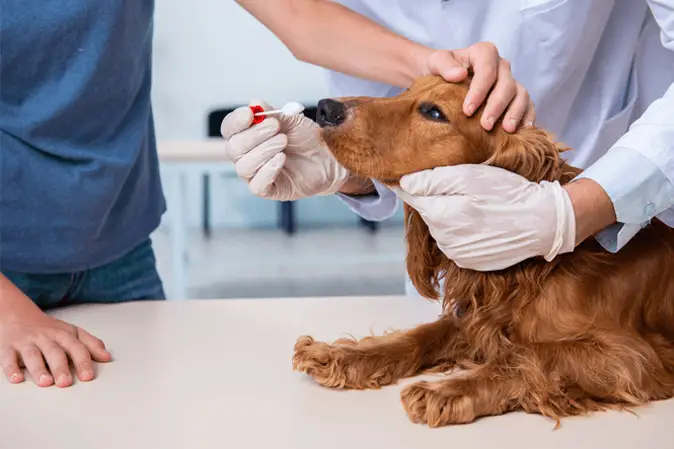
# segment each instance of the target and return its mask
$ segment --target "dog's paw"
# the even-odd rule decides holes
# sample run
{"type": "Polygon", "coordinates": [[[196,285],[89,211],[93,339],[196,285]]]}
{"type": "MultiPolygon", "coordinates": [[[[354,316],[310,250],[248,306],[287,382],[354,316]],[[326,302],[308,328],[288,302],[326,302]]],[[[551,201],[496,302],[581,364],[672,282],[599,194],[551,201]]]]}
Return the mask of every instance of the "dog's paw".
{"type": "Polygon", "coordinates": [[[427,407],[429,390],[428,387],[428,382],[422,381],[404,387],[401,392],[401,402],[410,420],[415,423],[425,424],[427,421],[427,407]]]}
{"type": "Polygon", "coordinates": [[[406,386],[401,392],[401,402],[411,421],[420,424],[425,424],[432,428],[455,424],[469,423],[475,419],[472,400],[469,396],[462,395],[458,392],[448,388],[444,382],[434,384],[423,381],[406,386]]]}
{"type": "Polygon", "coordinates": [[[334,343],[335,345],[340,346],[355,346],[360,343],[355,339],[351,337],[344,337],[337,339],[334,343]]]}
{"type": "Polygon", "coordinates": [[[311,336],[302,336],[297,341],[294,348],[293,365],[293,369],[297,371],[303,372],[314,378],[315,381],[324,386],[335,388],[346,388],[346,376],[340,364],[343,355],[338,347],[322,342],[315,341],[311,336]]]}
{"type": "Polygon", "coordinates": [[[303,336],[298,339],[295,345],[293,360],[293,369],[305,373],[314,378],[317,383],[327,387],[345,389],[376,389],[394,382],[395,365],[387,362],[378,351],[369,351],[361,347],[363,343],[350,338],[338,340],[333,344],[315,341],[311,336],[303,336]]]}

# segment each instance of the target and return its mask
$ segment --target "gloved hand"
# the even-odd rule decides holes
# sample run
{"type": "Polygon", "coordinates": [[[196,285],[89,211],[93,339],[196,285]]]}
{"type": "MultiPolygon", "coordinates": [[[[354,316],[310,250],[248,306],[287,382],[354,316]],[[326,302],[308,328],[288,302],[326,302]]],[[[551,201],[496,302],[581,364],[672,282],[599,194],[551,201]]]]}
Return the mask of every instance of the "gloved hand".
{"type": "Polygon", "coordinates": [[[568,194],[558,182],[532,183],[521,176],[497,167],[481,165],[460,165],[448,167],[441,167],[408,175],[402,178],[396,192],[401,199],[419,212],[443,253],[460,267],[481,271],[490,271],[504,269],[531,257],[544,256],[548,262],[559,254],[574,251],[576,236],[574,209],[568,194]]]}
{"type": "MultiPolygon", "coordinates": [[[[268,117],[261,123],[251,126],[253,115],[249,107],[242,107],[235,110],[224,118],[221,127],[221,134],[226,139],[226,155],[234,162],[237,175],[247,182],[252,193],[263,198],[282,201],[294,200],[316,195],[329,195],[337,192],[349,177],[349,172],[339,164],[319,138],[319,126],[311,120],[301,115],[268,117]]],[[[261,102],[250,103],[262,105],[265,110],[276,109],[261,102]]]]}

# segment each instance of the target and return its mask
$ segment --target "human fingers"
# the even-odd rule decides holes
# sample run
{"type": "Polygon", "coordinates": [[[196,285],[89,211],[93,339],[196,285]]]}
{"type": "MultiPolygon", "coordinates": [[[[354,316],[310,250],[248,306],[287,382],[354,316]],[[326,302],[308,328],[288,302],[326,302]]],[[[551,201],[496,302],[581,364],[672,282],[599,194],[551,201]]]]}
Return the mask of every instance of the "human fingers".
{"type": "Polygon", "coordinates": [[[517,92],[506,112],[503,121],[503,127],[507,132],[514,133],[520,125],[528,123],[525,118],[530,108],[533,104],[531,101],[528,93],[524,87],[517,83],[517,92]]]}
{"type": "Polygon", "coordinates": [[[253,178],[249,181],[249,189],[254,195],[262,197],[270,197],[274,195],[273,188],[274,184],[282,170],[285,163],[286,157],[285,153],[278,153],[268,161],[268,162],[261,166],[253,178]]]}
{"type": "Polygon", "coordinates": [[[401,201],[410,206],[416,209],[421,213],[430,203],[433,197],[429,196],[416,195],[407,191],[401,187],[393,187],[392,190],[401,201]]]}
{"type": "Polygon", "coordinates": [[[472,69],[473,75],[470,85],[469,91],[464,101],[463,109],[466,114],[470,116],[483,104],[492,88],[496,82],[498,76],[500,56],[497,49],[493,44],[486,42],[480,42],[465,49],[457,50],[453,52],[459,60],[466,64],[472,69]]]}
{"type": "Polygon", "coordinates": [[[250,127],[253,121],[254,117],[253,111],[251,109],[250,106],[260,106],[266,111],[274,109],[272,106],[262,100],[253,99],[249,102],[249,106],[240,107],[229,113],[223,120],[221,124],[221,134],[224,139],[228,140],[235,135],[240,133],[250,127]]]}
{"type": "Polygon", "coordinates": [[[455,217],[460,216],[462,211],[471,210],[471,198],[461,195],[439,195],[435,196],[431,195],[427,196],[410,194],[400,188],[394,189],[394,191],[401,200],[418,212],[424,221],[430,228],[431,234],[434,234],[434,229],[442,232],[446,230],[458,226],[455,221],[455,217]]]}
{"type": "MultiPolygon", "coordinates": [[[[457,172],[457,166],[439,167],[409,174],[402,177],[399,182],[399,186],[400,191],[413,197],[422,198],[451,195],[461,193],[460,189],[455,185],[458,181],[460,183],[462,179],[457,172]]],[[[401,197],[404,202],[406,197],[401,197]]]]}
{"type": "Polygon", "coordinates": [[[468,74],[467,68],[463,66],[461,62],[457,60],[453,52],[448,50],[441,50],[431,53],[428,59],[428,73],[435,75],[439,75],[449,82],[459,82],[464,80],[468,74]]]}
{"type": "MultiPolygon", "coordinates": [[[[494,125],[506,110],[518,93],[518,85],[511,73],[510,69],[510,65],[505,59],[500,59],[498,66],[498,73],[496,83],[487,98],[481,119],[481,125],[484,129],[489,130],[493,129],[494,125]]],[[[521,114],[517,119],[516,125],[521,119],[521,114]]],[[[524,106],[528,100],[526,97],[524,106]]]]}
{"type": "Polygon", "coordinates": [[[72,378],[67,357],[64,349],[49,338],[43,337],[37,344],[38,348],[42,353],[54,380],[55,385],[59,387],[66,387],[72,385],[72,378]]]}
{"type": "Polygon", "coordinates": [[[534,126],[536,121],[536,117],[535,106],[532,100],[529,100],[529,104],[525,113],[524,120],[523,118],[523,123],[525,127],[532,127],[534,126]]]}
{"type": "Polygon", "coordinates": [[[247,180],[253,177],[263,165],[269,162],[272,158],[285,149],[288,140],[286,134],[277,134],[246,153],[235,163],[235,169],[239,177],[247,180]]]}
{"type": "Polygon", "coordinates": [[[89,352],[94,361],[101,363],[112,361],[112,356],[102,340],[92,335],[84,329],[77,327],[77,337],[85,346],[89,352]]]}
{"type": "Polygon", "coordinates": [[[400,181],[400,188],[411,195],[422,197],[443,196],[471,196],[497,193],[504,194],[528,181],[520,175],[514,173],[499,167],[480,164],[462,164],[454,166],[445,166],[413,173],[402,177],[400,181]]]}
{"type": "Polygon", "coordinates": [[[28,344],[20,349],[19,353],[26,368],[36,384],[42,387],[52,386],[53,382],[53,377],[48,372],[43,359],[43,355],[36,345],[32,344],[28,344]]]}
{"type": "Polygon", "coordinates": [[[221,123],[220,131],[222,136],[225,140],[229,140],[233,136],[249,128],[253,119],[253,113],[249,107],[241,107],[236,109],[227,115],[225,117],[221,123]]]}
{"type": "Polygon", "coordinates": [[[259,145],[275,136],[279,132],[280,124],[278,120],[274,118],[270,118],[260,123],[255,125],[250,128],[236,134],[232,135],[226,144],[225,150],[228,158],[233,161],[236,162],[247,153],[259,145]]]}
{"type": "Polygon", "coordinates": [[[254,98],[249,101],[249,105],[252,106],[260,106],[266,111],[273,110],[277,109],[275,107],[265,101],[265,100],[254,98]]]}
{"type": "Polygon", "coordinates": [[[91,381],[94,377],[94,373],[93,364],[89,350],[81,340],[73,335],[70,334],[59,337],[58,341],[59,345],[66,351],[74,366],[77,376],[80,381],[91,381]]]}
{"type": "MultiPolygon", "coordinates": [[[[315,122],[306,118],[304,114],[300,113],[288,115],[282,114],[267,117],[262,123],[272,119],[279,122],[279,126],[278,133],[290,134],[299,126],[303,123],[309,121],[314,127],[318,127],[315,122]]],[[[261,106],[265,111],[278,110],[278,108],[262,100],[256,99],[252,99],[249,103],[251,106],[256,105],[261,106]]]]}
{"type": "Polygon", "coordinates": [[[22,372],[19,366],[18,359],[18,354],[16,350],[10,348],[5,350],[0,353],[0,365],[4,374],[8,380],[12,383],[20,383],[24,381],[24,377],[22,372]]]}

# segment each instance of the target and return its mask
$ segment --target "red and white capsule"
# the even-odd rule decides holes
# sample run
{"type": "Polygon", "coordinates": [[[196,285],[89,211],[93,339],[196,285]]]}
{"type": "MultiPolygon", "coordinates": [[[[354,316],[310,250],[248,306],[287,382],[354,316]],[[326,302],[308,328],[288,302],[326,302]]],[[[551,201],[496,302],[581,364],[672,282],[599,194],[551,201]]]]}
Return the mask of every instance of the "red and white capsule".
{"type": "Polygon", "coordinates": [[[303,105],[297,102],[288,102],[280,109],[273,110],[269,111],[264,111],[263,107],[258,105],[250,106],[250,108],[253,113],[253,124],[261,123],[267,116],[280,114],[288,116],[293,115],[297,115],[303,112],[305,108],[303,105]]]}

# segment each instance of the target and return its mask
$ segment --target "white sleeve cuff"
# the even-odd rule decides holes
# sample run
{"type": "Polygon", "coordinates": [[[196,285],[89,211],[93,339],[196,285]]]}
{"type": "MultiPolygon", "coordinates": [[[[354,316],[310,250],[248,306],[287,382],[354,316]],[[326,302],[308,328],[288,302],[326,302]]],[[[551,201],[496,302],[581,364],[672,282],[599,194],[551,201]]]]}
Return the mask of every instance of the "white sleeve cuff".
{"type": "Polygon", "coordinates": [[[586,169],[578,178],[585,178],[594,180],[604,189],[613,203],[618,223],[597,235],[597,239],[607,251],[616,252],[623,247],[645,226],[656,216],[666,211],[674,205],[674,185],[660,168],[646,157],[634,150],[624,147],[614,147],[594,164],[586,169]]]}
{"type": "Polygon", "coordinates": [[[629,148],[621,147],[614,147],[594,164],[587,168],[578,178],[586,178],[594,180],[606,191],[614,206],[618,223],[638,225],[649,221],[657,215],[674,206],[674,185],[660,168],[640,153],[629,148]]]}
{"type": "Polygon", "coordinates": [[[340,193],[336,194],[351,210],[363,218],[370,221],[382,221],[390,218],[396,213],[398,206],[398,199],[395,193],[382,184],[372,180],[376,190],[376,193],[366,196],[351,196],[340,193]]]}

